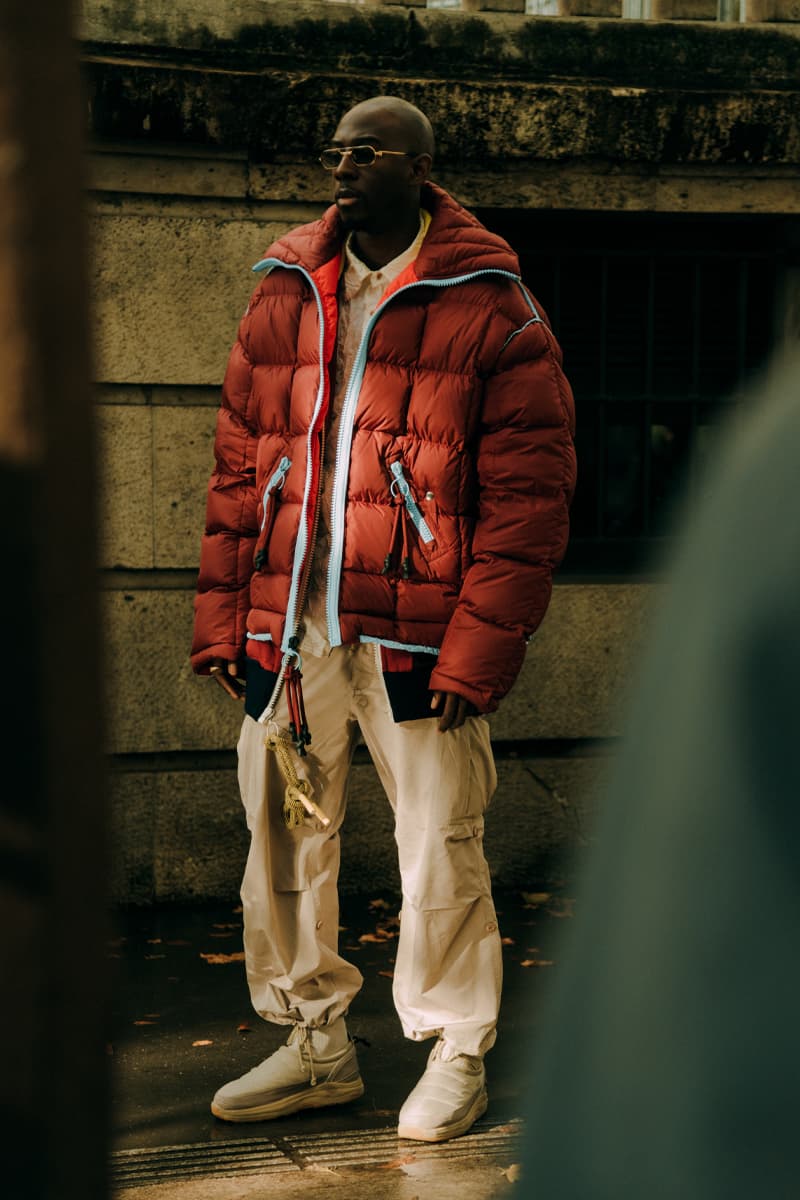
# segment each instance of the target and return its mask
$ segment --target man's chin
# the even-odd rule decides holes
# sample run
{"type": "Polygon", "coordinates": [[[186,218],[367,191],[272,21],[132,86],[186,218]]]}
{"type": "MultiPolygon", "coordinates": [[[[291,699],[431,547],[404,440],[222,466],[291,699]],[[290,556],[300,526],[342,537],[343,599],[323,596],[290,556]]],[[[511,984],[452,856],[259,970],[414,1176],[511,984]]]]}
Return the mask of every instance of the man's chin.
{"type": "Polygon", "coordinates": [[[337,203],[337,208],[343,228],[348,232],[356,232],[365,230],[368,223],[368,219],[360,204],[350,206],[337,203]]]}

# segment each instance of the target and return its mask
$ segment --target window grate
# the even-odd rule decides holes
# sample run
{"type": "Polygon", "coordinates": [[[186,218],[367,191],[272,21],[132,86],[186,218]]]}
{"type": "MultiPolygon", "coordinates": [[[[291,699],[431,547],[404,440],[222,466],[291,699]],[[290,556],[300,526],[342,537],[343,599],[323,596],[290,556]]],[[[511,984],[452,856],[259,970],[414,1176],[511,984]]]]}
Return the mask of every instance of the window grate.
{"type": "Polygon", "coordinates": [[[576,397],[579,480],[572,512],[572,536],[563,572],[620,572],[642,567],[670,533],[675,502],[688,488],[695,491],[720,425],[769,356],[774,340],[777,277],[782,254],[777,223],[756,219],[702,221],[693,219],[493,212],[479,213],[484,222],[507,238],[519,253],[524,277],[547,312],[564,352],[564,366],[576,397]]]}

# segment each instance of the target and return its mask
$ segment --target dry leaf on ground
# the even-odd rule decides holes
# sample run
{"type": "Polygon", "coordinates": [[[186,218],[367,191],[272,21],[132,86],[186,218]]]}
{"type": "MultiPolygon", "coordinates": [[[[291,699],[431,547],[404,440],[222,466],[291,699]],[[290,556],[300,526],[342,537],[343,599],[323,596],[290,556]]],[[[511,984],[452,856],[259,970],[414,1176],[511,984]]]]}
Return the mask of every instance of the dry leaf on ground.
{"type": "Polygon", "coordinates": [[[388,935],[383,935],[379,933],[367,933],[360,936],[357,940],[361,943],[365,943],[384,944],[392,938],[388,935]]]}
{"type": "Polygon", "coordinates": [[[506,1177],[509,1183],[515,1183],[522,1177],[522,1168],[520,1163],[513,1163],[507,1168],[501,1169],[501,1173],[506,1177]]]}
{"type": "Polygon", "coordinates": [[[521,966],[526,968],[533,967],[548,967],[554,965],[553,960],[535,959],[526,959],[521,961],[521,966]]]}
{"type": "Polygon", "coordinates": [[[238,922],[234,923],[230,922],[217,922],[212,924],[212,929],[221,930],[236,930],[242,928],[242,923],[238,922]]]}
{"type": "Polygon", "coordinates": [[[391,906],[386,900],[379,898],[370,901],[368,906],[371,910],[388,911],[391,906]]]}
{"type": "Polygon", "coordinates": [[[546,892],[525,892],[521,892],[522,898],[526,905],[535,906],[545,903],[551,899],[552,893],[546,892]]]}
{"type": "Polygon", "coordinates": [[[376,973],[380,976],[387,977],[385,978],[393,979],[394,975],[392,971],[385,970],[381,970],[376,973]]]}
{"type": "Polygon", "coordinates": [[[516,944],[514,939],[510,937],[501,937],[501,944],[505,946],[506,945],[514,945],[516,944]]]}
{"type": "Polygon", "coordinates": [[[137,1019],[139,1020],[134,1020],[133,1024],[136,1026],[148,1026],[156,1024],[156,1021],[152,1019],[137,1019]]]}
{"type": "Polygon", "coordinates": [[[219,953],[200,953],[200,957],[212,964],[224,964],[236,962],[242,962],[246,959],[244,951],[229,954],[219,953]]]}
{"type": "Polygon", "coordinates": [[[192,1042],[192,1047],[203,1047],[213,1045],[213,1041],[209,1039],[200,1039],[192,1042]]]}
{"type": "Polygon", "coordinates": [[[246,1022],[240,1022],[237,1028],[237,1032],[241,1034],[246,1034],[252,1032],[252,1027],[246,1022]]]}
{"type": "Polygon", "coordinates": [[[162,944],[162,940],[159,936],[155,938],[147,939],[147,945],[158,945],[162,944]]]}

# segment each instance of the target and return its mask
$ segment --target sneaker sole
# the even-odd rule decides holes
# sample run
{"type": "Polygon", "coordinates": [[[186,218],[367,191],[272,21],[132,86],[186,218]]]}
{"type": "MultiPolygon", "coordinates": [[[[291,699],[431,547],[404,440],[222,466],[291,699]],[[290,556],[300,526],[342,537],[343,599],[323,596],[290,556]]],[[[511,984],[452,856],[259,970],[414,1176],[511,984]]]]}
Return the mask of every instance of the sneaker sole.
{"type": "Polygon", "coordinates": [[[477,1119],[486,1112],[488,1105],[488,1095],[485,1089],[478,1096],[463,1118],[457,1122],[429,1129],[403,1124],[398,1125],[398,1138],[403,1139],[430,1142],[441,1142],[461,1135],[467,1132],[477,1119]]]}
{"type": "Polygon", "coordinates": [[[346,1103],[363,1095],[365,1089],[362,1079],[345,1083],[323,1083],[267,1104],[241,1109],[224,1109],[212,1101],[211,1113],[220,1119],[235,1123],[253,1122],[272,1119],[287,1115],[306,1108],[316,1108],[346,1103]]]}

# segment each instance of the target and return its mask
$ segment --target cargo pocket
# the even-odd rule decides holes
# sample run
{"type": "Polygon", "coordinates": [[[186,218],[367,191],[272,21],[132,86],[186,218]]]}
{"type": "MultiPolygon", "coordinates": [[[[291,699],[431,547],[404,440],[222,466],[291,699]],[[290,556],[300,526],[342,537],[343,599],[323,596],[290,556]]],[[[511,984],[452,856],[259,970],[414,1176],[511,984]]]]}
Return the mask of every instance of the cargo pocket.
{"type": "Polygon", "coordinates": [[[418,911],[460,908],[480,897],[490,894],[490,878],[483,852],[484,821],[482,816],[473,816],[452,821],[444,826],[428,831],[424,870],[418,872],[409,898],[418,911]]]}

